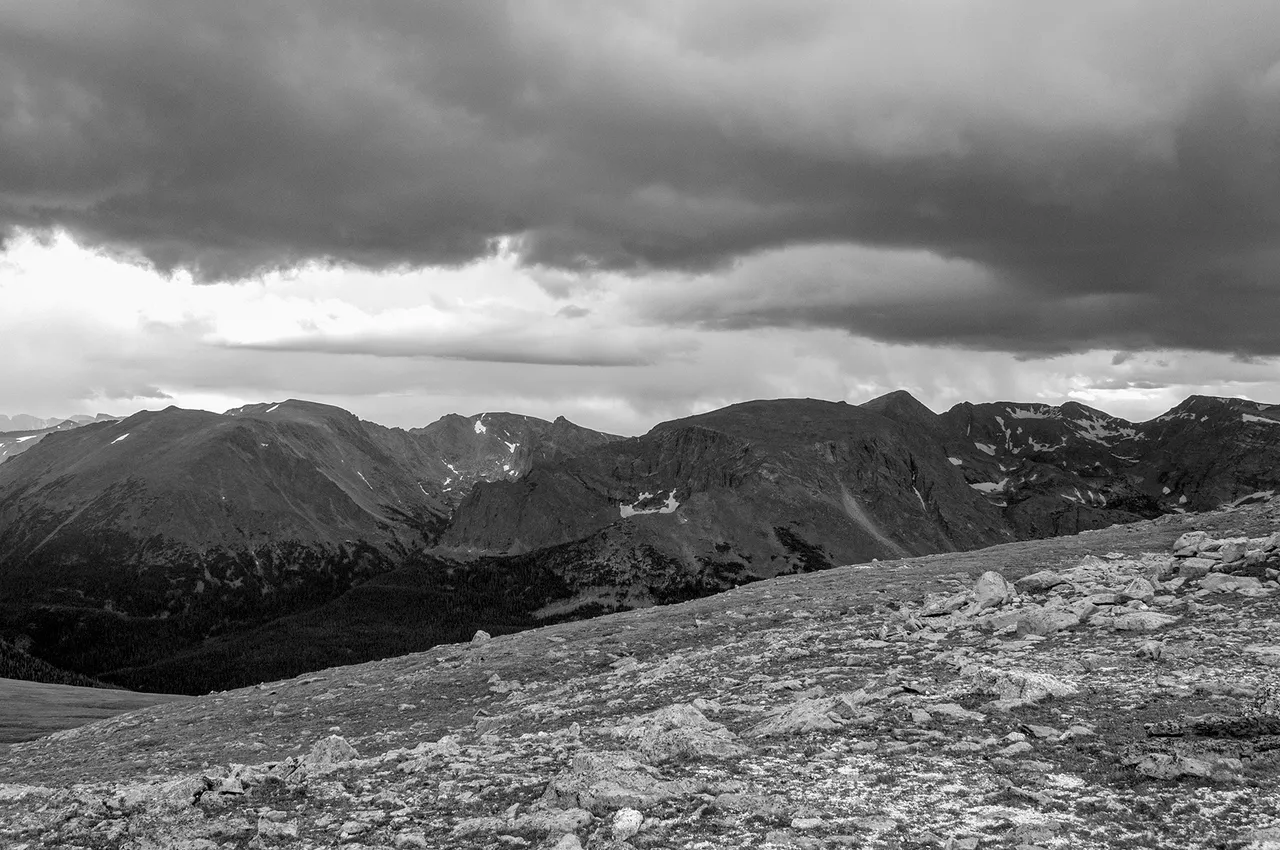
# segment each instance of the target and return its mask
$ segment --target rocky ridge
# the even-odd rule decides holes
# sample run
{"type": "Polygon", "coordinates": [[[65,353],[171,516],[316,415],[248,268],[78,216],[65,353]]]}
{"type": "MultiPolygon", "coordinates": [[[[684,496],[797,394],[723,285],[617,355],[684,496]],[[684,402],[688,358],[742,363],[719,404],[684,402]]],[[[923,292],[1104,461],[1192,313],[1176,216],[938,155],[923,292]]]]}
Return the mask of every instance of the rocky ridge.
{"type": "Polygon", "coordinates": [[[1280,572],[1280,504],[1265,503],[972,552],[871,564],[761,582],[707,599],[471,642],[135,712],[0,750],[0,842],[12,848],[456,848],[982,847],[1037,848],[1121,846],[1274,848],[1280,845],[1280,572]]]}

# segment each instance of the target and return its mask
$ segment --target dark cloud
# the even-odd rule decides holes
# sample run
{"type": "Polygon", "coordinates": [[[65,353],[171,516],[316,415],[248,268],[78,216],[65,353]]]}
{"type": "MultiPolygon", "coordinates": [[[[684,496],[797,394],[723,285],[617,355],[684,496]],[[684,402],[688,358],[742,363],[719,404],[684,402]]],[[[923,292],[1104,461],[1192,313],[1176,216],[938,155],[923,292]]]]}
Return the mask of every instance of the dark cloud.
{"type": "Polygon", "coordinates": [[[1087,348],[1173,346],[1260,355],[1280,354],[1280,151],[1280,6],[1268,0],[1207,4],[1197,0],[1074,3],[721,0],[675,5],[657,0],[521,0],[463,3],[218,0],[46,0],[0,6],[0,229],[64,227],[85,241],[211,280],[317,260],[384,268],[463,262],[492,251],[498,237],[513,236],[528,262],[550,268],[544,289],[566,299],[575,287],[553,270],[717,270],[741,258],[817,244],[849,244],[967,261],[987,275],[980,291],[892,277],[900,291],[868,297],[861,282],[833,275],[812,301],[789,295],[787,278],[753,282],[777,303],[737,290],[750,304],[706,299],[698,279],[654,316],[713,327],[832,326],[884,340],[1046,353],[1087,348]]]}

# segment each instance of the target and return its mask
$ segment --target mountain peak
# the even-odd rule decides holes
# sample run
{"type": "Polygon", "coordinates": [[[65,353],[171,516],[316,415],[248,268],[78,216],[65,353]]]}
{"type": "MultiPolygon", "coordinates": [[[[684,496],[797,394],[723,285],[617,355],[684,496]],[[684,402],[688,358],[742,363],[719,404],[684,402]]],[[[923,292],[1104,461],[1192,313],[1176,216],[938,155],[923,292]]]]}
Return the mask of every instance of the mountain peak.
{"type": "Polygon", "coordinates": [[[926,406],[906,390],[894,390],[857,406],[863,409],[889,418],[904,424],[913,423],[934,426],[938,420],[938,414],[926,406]]]}

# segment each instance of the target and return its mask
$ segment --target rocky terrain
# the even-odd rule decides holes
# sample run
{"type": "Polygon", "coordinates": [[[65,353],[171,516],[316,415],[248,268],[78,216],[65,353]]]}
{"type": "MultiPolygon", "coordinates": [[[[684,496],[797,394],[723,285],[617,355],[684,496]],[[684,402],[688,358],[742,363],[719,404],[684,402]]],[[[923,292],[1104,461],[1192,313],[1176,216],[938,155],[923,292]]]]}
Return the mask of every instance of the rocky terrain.
{"type": "Polygon", "coordinates": [[[693,601],[444,646],[425,652],[157,706],[0,749],[0,845],[17,850],[52,848],[559,848],[883,847],[887,848],[1280,847],[1280,502],[1261,501],[1204,514],[1177,515],[1065,537],[782,577],[693,601]]]}

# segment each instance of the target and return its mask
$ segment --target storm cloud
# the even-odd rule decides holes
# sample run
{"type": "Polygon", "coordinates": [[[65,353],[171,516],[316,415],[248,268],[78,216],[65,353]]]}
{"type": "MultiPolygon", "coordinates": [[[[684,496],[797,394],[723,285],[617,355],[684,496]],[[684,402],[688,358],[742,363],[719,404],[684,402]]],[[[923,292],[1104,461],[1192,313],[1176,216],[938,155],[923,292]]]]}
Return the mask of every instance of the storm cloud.
{"type": "Polygon", "coordinates": [[[315,261],[393,270],[464,263],[493,254],[500,239],[566,293],[604,273],[654,277],[653,299],[636,310],[648,321],[720,329],[816,326],[887,341],[1047,355],[1092,349],[1172,347],[1266,356],[1280,353],[1274,322],[1280,314],[1280,7],[1275,2],[1144,0],[1063,3],[799,0],[426,2],[119,0],[0,0],[0,222],[3,231],[63,229],[79,241],[207,281],[242,278],[315,261]]]}

